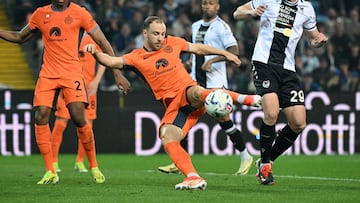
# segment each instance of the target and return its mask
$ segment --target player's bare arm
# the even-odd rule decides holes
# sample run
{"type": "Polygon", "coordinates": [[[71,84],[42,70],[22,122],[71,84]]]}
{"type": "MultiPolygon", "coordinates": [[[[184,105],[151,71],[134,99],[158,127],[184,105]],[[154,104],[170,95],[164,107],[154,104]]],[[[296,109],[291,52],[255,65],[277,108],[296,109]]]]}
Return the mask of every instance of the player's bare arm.
{"type": "MultiPolygon", "coordinates": [[[[213,63],[222,62],[220,61],[224,61],[227,59],[223,56],[219,56],[221,55],[218,56],[208,60],[202,65],[202,69],[207,72],[210,72],[211,70],[211,66],[213,63]]],[[[239,51],[238,46],[231,46],[227,48],[227,52],[228,50],[231,54],[232,53],[237,56],[239,55],[239,51]]]]}
{"type": "Polygon", "coordinates": [[[7,41],[15,43],[20,43],[20,44],[25,42],[32,38],[33,34],[31,30],[27,24],[26,26],[19,31],[14,31],[0,30],[0,38],[7,41]]]}
{"type": "Polygon", "coordinates": [[[90,35],[93,39],[99,46],[103,52],[108,54],[110,56],[115,56],[114,52],[111,46],[111,45],[107,39],[106,41],[106,38],[101,29],[97,28],[91,33],[89,33],[90,35]]]}
{"type": "Polygon", "coordinates": [[[238,7],[233,14],[234,19],[238,20],[242,20],[258,16],[261,16],[264,12],[267,7],[266,5],[261,5],[255,9],[252,9],[251,4],[251,2],[249,2],[243,5],[238,7]]]}
{"type": "Polygon", "coordinates": [[[90,96],[95,95],[96,95],[99,85],[100,82],[103,75],[105,71],[106,67],[100,64],[98,64],[97,70],[95,76],[93,80],[91,81],[90,82],[88,86],[88,93],[90,96]]]}
{"type": "Polygon", "coordinates": [[[324,34],[320,32],[316,29],[312,31],[311,31],[308,33],[310,42],[313,47],[317,48],[323,46],[326,42],[327,44],[328,39],[329,38],[324,35],[324,34]]]}
{"type": "Polygon", "coordinates": [[[227,61],[229,61],[233,62],[238,65],[240,65],[241,62],[239,58],[234,54],[224,50],[217,49],[213,47],[203,44],[198,43],[192,44],[194,43],[189,43],[189,48],[188,52],[200,55],[221,55],[225,57],[227,61]]]}
{"type": "Polygon", "coordinates": [[[184,62],[184,66],[188,72],[191,72],[192,60],[193,55],[191,54],[189,58],[189,59],[184,62]]]}
{"type": "MultiPolygon", "coordinates": [[[[97,28],[95,31],[90,34],[94,40],[100,47],[103,51],[103,52],[108,54],[110,56],[115,56],[114,52],[109,41],[108,41],[100,28],[97,28]]],[[[120,70],[115,68],[114,70],[113,68],[113,72],[116,83],[119,89],[121,90],[126,94],[128,93],[131,87],[131,85],[129,81],[124,77],[120,70]]]]}
{"type": "Polygon", "coordinates": [[[96,49],[96,46],[93,44],[88,44],[84,46],[84,51],[91,53],[98,62],[108,68],[115,69],[122,69],[125,61],[124,61],[123,57],[118,57],[110,56],[106,53],[104,53],[96,49]]]}

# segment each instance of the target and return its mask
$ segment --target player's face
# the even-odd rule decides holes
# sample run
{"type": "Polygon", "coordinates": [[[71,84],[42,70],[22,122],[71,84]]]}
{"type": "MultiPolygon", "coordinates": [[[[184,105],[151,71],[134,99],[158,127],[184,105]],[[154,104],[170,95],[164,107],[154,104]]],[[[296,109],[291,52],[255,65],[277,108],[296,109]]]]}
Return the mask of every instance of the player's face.
{"type": "Polygon", "coordinates": [[[164,41],[166,32],[166,27],[164,23],[156,22],[154,22],[150,24],[148,29],[145,29],[143,32],[145,41],[144,44],[146,48],[155,51],[161,49],[163,46],[164,41]]]}
{"type": "Polygon", "coordinates": [[[202,0],[202,7],[203,17],[205,21],[211,20],[216,17],[218,11],[220,7],[218,0],[202,0]]]}

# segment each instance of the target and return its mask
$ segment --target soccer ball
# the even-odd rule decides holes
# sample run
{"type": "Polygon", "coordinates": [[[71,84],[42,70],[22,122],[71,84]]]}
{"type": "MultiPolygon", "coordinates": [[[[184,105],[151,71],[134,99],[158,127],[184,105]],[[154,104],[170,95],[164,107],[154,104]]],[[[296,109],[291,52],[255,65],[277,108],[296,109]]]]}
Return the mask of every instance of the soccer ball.
{"type": "Polygon", "coordinates": [[[213,117],[217,118],[221,118],[225,116],[230,114],[233,110],[233,101],[230,95],[225,91],[221,89],[218,89],[213,91],[206,97],[204,106],[208,114],[213,117]]]}

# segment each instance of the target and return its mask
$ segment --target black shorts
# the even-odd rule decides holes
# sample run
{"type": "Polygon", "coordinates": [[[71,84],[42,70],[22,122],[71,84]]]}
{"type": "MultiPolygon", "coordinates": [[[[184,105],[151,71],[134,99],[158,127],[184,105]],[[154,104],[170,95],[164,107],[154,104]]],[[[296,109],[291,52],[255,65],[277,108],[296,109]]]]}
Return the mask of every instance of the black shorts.
{"type": "Polygon", "coordinates": [[[261,95],[261,96],[267,93],[276,93],[279,99],[280,107],[283,108],[296,105],[304,105],[305,97],[303,89],[301,88],[300,81],[295,72],[285,69],[281,66],[274,64],[265,64],[257,61],[253,61],[253,70],[254,84],[256,88],[256,94],[261,95]]]}

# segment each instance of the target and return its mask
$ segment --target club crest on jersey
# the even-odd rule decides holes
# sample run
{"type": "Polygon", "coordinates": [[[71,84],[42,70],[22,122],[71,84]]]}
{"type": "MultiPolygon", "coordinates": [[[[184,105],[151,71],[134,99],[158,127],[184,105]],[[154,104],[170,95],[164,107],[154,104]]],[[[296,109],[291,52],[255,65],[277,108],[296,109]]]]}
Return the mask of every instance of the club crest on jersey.
{"type": "Polygon", "coordinates": [[[65,18],[65,21],[64,19],[65,24],[71,24],[73,22],[73,18],[69,15],[65,18]]]}
{"type": "Polygon", "coordinates": [[[158,70],[160,67],[164,68],[168,66],[169,63],[168,62],[166,59],[162,58],[163,59],[159,59],[158,62],[157,60],[155,65],[158,70]]]}
{"type": "Polygon", "coordinates": [[[269,88],[270,86],[270,81],[268,80],[266,80],[262,82],[262,86],[265,88],[269,88]]]}
{"type": "Polygon", "coordinates": [[[169,53],[173,52],[173,48],[170,46],[166,46],[164,49],[165,52],[168,53],[169,53]]]}

